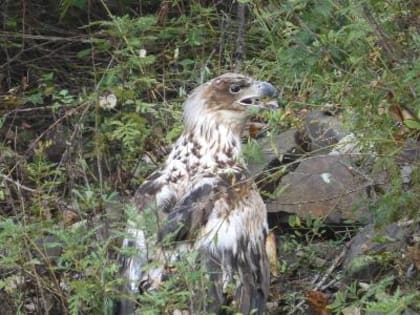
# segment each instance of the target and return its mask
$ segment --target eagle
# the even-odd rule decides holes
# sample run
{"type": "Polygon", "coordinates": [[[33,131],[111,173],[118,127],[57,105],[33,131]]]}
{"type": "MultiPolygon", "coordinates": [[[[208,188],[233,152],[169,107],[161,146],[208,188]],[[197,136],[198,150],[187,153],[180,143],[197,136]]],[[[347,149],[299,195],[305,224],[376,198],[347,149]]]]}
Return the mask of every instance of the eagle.
{"type": "MultiPolygon", "coordinates": [[[[134,200],[140,216],[145,209],[153,208],[156,212],[159,222],[158,240],[162,241],[168,237],[178,245],[183,240],[198,252],[200,263],[205,269],[210,281],[205,304],[202,311],[218,314],[227,303],[225,291],[229,283],[234,285],[233,304],[236,310],[244,314],[263,314],[268,296],[270,277],[270,270],[265,246],[268,230],[266,207],[248,171],[241,154],[241,135],[251,114],[257,110],[277,107],[275,100],[277,93],[272,84],[237,73],[225,73],[195,88],[185,100],[183,114],[184,128],[183,132],[174,145],[164,165],[153,173],[149,177],[136,191],[134,200]]],[[[127,229],[127,237],[123,241],[123,249],[136,248],[136,255],[122,257],[121,270],[125,285],[125,292],[133,296],[139,293],[139,286],[144,273],[144,266],[150,258],[146,254],[148,247],[144,231],[129,223],[127,229]]],[[[116,314],[135,314],[135,299],[124,299],[118,303],[116,314]]]]}

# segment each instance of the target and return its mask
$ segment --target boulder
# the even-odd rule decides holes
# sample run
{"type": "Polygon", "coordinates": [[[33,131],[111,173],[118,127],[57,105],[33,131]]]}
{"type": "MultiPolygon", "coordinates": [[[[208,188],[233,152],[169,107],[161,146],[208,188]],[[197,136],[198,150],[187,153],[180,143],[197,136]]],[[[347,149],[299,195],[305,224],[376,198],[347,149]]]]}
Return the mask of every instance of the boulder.
{"type": "Polygon", "coordinates": [[[297,146],[295,139],[297,130],[296,128],[292,128],[280,133],[276,135],[272,135],[258,139],[258,143],[263,154],[256,160],[252,160],[248,161],[248,168],[251,174],[251,175],[255,176],[259,174],[264,170],[271,164],[282,156],[294,150],[297,146]]]}
{"type": "MultiPolygon", "coordinates": [[[[374,224],[369,224],[361,230],[352,238],[350,247],[347,252],[343,262],[343,269],[347,280],[357,280],[368,281],[372,280],[382,271],[386,268],[386,264],[390,263],[389,259],[393,259],[410,256],[404,253],[408,247],[408,241],[411,235],[415,234],[416,225],[409,222],[401,222],[403,221],[380,228],[375,228],[374,224]]],[[[417,233],[420,231],[417,225],[417,233]]],[[[417,242],[416,247],[420,244],[417,242]]]]}
{"type": "Polygon", "coordinates": [[[325,149],[328,151],[332,149],[334,144],[338,143],[340,140],[349,134],[349,132],[345,131],[340,120],[327,111],[319,111],[315,110],[308,113],[305,118],[304,123],[304,128],[303,133],[308,142],[307,150],[312,152],[315,151],[325,151],[321,149],[325,149]]]}
{"type": "Polygon", "coordinates": [[[300,217],[319,217],[326,218],[326,223],[338,224],[345,220],[362,221],[366,221],[368,217],[366,209],[367,199],[367,194],[366,190],[370,183],[366,176],[360,171],[353,168],[345,155],[318,155],[307,158],[301,161],[298,167],[293,172],[289,173],[282,178],[278,191],[281,191],[274,199],[267,202],[267,208],[269,213],[285,213],[298,215],[300,217]]]}

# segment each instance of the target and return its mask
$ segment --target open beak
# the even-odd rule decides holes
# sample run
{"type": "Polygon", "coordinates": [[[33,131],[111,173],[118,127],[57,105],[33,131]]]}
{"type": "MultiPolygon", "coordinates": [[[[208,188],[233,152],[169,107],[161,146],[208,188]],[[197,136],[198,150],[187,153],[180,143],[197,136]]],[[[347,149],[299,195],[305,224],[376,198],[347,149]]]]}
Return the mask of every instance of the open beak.
{"type": "Polygon", "coordinates": [[[270,83],[263,81],[255,81],[253,85],[250,88],[250,93],[239,100],[240,104],[251,108],[262,109],[274,109],[278,108],[278,104],[275,98],[277,95],[277,91],[270,83]]]}

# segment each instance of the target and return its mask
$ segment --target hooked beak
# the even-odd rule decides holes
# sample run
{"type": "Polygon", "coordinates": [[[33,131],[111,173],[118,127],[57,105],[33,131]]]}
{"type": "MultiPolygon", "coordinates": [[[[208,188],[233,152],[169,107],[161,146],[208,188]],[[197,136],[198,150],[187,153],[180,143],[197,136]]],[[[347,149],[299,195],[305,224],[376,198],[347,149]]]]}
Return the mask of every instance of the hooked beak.
{"type": "Polygon", "coordinates": [[[277,90],[270,83],[263,81],[255,81],[250,90],[251,91],[250,95],[245,96],[239,100],[239,104],[247,107],[261,109],[274,109],[278,108],[278,104],[275,98],[277,95],[277,90]]]}

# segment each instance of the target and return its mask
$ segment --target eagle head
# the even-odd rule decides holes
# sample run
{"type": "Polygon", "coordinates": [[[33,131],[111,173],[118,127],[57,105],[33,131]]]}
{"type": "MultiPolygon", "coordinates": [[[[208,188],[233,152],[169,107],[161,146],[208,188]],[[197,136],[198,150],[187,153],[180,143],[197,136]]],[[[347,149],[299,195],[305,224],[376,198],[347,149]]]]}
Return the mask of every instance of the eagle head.
{"type": "Polygon", "coordinates": [[[204,123],[215,120],[220,124],[229,125],[242,125],[252,110],[259,109],[274,108],[278,107],[277,103],[272,99],[277,96],[277,91],[270,83],[263,81],[258,81],[245,75],[234,73],[226,73],[215,78],[205,83],[194,89],[184,104],[184,119],[187,127],[191,127],[200,123],[204,123]]]}

